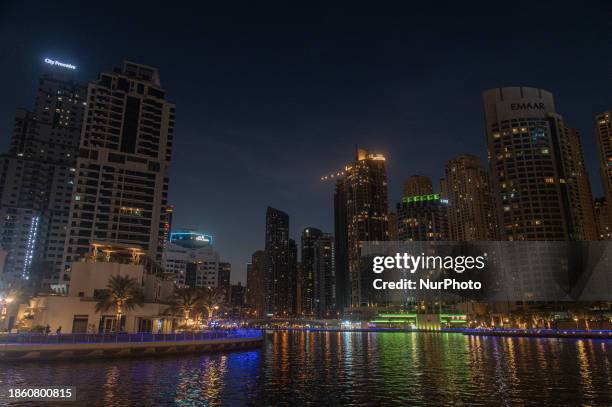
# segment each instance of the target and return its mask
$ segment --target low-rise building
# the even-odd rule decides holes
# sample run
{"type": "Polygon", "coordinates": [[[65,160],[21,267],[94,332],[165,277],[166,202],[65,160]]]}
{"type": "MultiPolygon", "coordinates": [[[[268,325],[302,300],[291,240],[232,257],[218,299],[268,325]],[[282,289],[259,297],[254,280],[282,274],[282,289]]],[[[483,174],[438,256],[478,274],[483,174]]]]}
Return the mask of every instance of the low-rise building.
{"type": "Polygon", "coordinates": [[[167,315],[168,305],[163,302],[171,296],[174,282],[162,278],[156,274],[150,273],[144,255],[122,245],[102,245],[92,246],[92,255],[83,257],[80,261],[72,263],[70,285],[66,295],[40,295],[32,298],[26,303],[20,305],[17,315],[17,329],[28,330],[37,330],[49,328],[54,333],[61,327],[61,333],[102,333],[120,330],[128,332],[172,332],[176,324],[176,317],[167,315]],[[97,311],[96,306],[100,300],[109,290],[108,284],[112,276],[129,276],[139,284],[144,302],[131,309],[125,308],[120,316],[121,320],[120,329],[117,329],[118,314],[113,306],[106,311],[97,311]]]}

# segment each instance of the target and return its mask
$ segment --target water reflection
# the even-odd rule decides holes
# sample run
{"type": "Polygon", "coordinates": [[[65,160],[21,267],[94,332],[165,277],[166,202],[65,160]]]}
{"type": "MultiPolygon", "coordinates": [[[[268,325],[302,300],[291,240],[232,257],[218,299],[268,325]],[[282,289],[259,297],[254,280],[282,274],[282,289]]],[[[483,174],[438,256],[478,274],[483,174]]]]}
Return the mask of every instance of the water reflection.
{"type": "Polygon", "coordinates": [[[0,369],[0,386],[76,385],[79,405],[97,406],[204,405],[317,405],[344,404],[437,406],[442,405],[513,405],[517,404],[612,405],[612,386],[610,354],[612,343],[598,340],[503,338],[472,337],[445,333],[400,333],[276,332],[267,336],[266,344],[262,349],[245,352],[137,359],[6,365],[0,369]]]}

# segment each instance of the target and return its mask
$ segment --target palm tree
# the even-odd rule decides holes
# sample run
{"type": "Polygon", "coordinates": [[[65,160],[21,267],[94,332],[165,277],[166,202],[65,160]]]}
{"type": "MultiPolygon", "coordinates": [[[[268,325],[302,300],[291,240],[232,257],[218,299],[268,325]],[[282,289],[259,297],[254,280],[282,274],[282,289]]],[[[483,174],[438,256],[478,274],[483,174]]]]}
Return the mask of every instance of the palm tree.
{"type": "Polygon", "coordinates": [[[202,307],[206,310],[207,314],[207,319],[209,323],[213,318],[215,310],[218,310],[223,304],[225,300],[225,293],[222,289],[218,288],[213,288],[209,287],[202,290],[202,299],[201,303],[202,307]]]}
{"type": "Polygon", "coordinates": [[[20,296],[22,290],[21,286],[19,282],[5,277],[0,277],[0,300],[5,300],[9,299],[13,300],[20,296]]]}
{"type": "Polygon", "coordinates": [[[172,314],[182,314],[184,319],[186,325],[190,317],[191,312],[199,306],[203,298],[202,291],[196,288],[186,287],[182,288],[176,287],[175,288],[169,300],[170,308],[167,310],[172,314]]]}
{"type": "Polygon", "coordinates": [[[144,301],[138,281],[129,276],[113,275],[109,280],[107,286],[108,290],[99,298],[96,308],[96,312],[104,312],[114,307],[117,317],[117,331],[120,327],[121,319],[124,310],[131,310],[138,306],[142,306],[144,301]]]}
{"type": "Polygon", "coordinates": [[[4,322],[6,318],[8,304],[15,301],[19,301],[19,297],[21,296],[22,292],[21,284],[17,281],[5,278],[6,277],[0,277],[0,329],[9,328],[4,326],[4,322]]]}

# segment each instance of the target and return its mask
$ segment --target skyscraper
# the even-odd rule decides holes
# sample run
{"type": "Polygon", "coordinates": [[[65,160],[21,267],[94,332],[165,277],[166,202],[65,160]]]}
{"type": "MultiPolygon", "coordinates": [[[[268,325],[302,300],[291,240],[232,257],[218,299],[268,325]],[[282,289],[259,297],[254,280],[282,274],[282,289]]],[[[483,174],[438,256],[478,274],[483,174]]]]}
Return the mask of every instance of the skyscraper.
{"type": "Polygon", "coordinates": [[[488,173],[486,169],[481,166],[479,158],[472,155],[461,155],[447,162],[445,168],[445,191],[448,207],[449,239],[455,241],[472,241],[476,240],[487,241],[498,239],[496,214],[493,197],[491,193],[488,173]]]}
{"type": "Polygon", "coordinates": [[[421,175],[413,175],[404,183],[403,194],[404,197],[413,196],[417,196],[428,195],[433,194],[433,186],[431,181],[429,177],[421,175]]]}
{"type": "Polygon", "coordinates": [[[1,246],[8,254],[4,272],[13,278],[30,281],[32,288],[37,289],[41,283],[46,286],[58,279],[62,268],[62,257],[68,222],[69,208],[74,183],[75,167],[86,102],[86,86],[67,77],[58,66],[40,78],[33,110],[18,109],[16,116],[9,151],[0,157],[0,226],[1,246]]]}
{"type": "Polygon", "coordinates": [[[294,239],[289,239],[288,266],[289,271],[288,276],[287,283],[289,287],[287,302],[288,302],[287,310],[287,314],[293,316],[297,315],[297,310],[300,308],[297,302],[299,298],[297,292],[299,284],[298,283],[298,251],[297,244],[294,239]]]}
{"type": "Polygon", "coordinates": [[[612,213],[607,202],[605,198],[599,198],[594,201],[595,218],[597,224],[598,240],[612,240],[612,213]]]}
{"type": "Polygon", "coordinates": [[[289,217],[286,213],[274,208],[268,207],[266,213],[265,251],[268,257],[268,265],[266,280],[267,285],[266,290],[266,314],[280,316],[289,316],[293,311],[292,277],[290,267],[291,258],[289,236],[289,217]]]}
{"type": "Polygon", "coordinates": [[[335,247],[335,265],[336,281],[335,285],[337,310],[341,312],[347,307],[351,306],[351,289],[348,266],[348,242],[347,219],[347,205],[346,186],[343,178],[340,178],[336,181],[334,195],[334,225],[335,247]]]}
{"type": "MultiPolygon", "coordinates": [[[[68,271],[70,263],[89,251],[91,242],[106,241],[129,245],[143,249],[150,260],[161,261],[164,230],[164,209],[167,204],[168,179],[167,172],[171,157],[174,130],[175,106],[167,100],[156,68],[125,61],[121,66],[108,73],[101,73],[98,79],[89,84],[87,97],[88,103],[77,162],[76,187],[71,205],[69,227],[65,253],[65,266],[68,271]]],[[[65,279],[69,281],[69,273],[65,273],[65,279]]]]}
{"type": "Polygon", "coordinates": [[[248,305],[253,311],[254,317],[261,318],[265,316],[267,308],[266,307],[266,301],[268,297],[268,290],[269,284],[267,281],[269,269],[269,257],[267,252],[259,250],[253,253],[250,263],[247,264],[247,296],[246,300],[248,305]]]}
{"type": "Polygon", "coordinates": [[[315,305],[315,289],[316,259],[318,255],[318,241],[322,238],[323,232],[316,228],[309,227],[303,230],[301,238],[301,253],[302,275],[301,293],[302,307],[302,312],[306,315],[314,315],[315,305]]]}
{"type": "Polygon", "coordinates": [[[562,170],[561,189],[565,205],[569,210],[570,240],[598,240],[591,185],[584,161],[583,149],[580,135],[576,129],[566,127],[559,135],[558,145],[562,163],[562,170]]]}
{"type": "Polygon", "coordinates": [[[585,186],[588,181],[582,158],[582,153],[577,133],[565,125],[561,116],[556,113],[552,94],[542,89],[523,87],[509,87],[487,90],[483,95],[486,131],[493,193],[498,214],[498,222],[502,240],[590,240],[595,229],[593,211],[584,206],[586,202],[591,202],[590,189],[585,186]]]}
{"type": "MultiPolygon", "coordinates": [[[[449,239],[448,222],[448,205],[446,201],[440,198],[440,194],[434,194],[432,189],[428,188],[415,188],[407,190],[415,192],[429,191],[430,193],[426,195],[412,195],[404,196],[401,201],[397,205],[397,218],[398,240],[403,241],[444,241],[449,239]]],[[[423,177],[419,177],[420,185],[432,185],[431,181],[423,177]]]]}
{"type": "MultiPolygon", "coordinates": [[[[603,186],[604,195],[608,212],[607,218],[612,222],[612,137],[612,110],[609,110],[596,116],[595,121],[596,140],[600,159],[600,169],[603,186]]],[[[607,226],[612,229],[612,224],[607,226]]]]}
{"type": "Polygon", "coordinates": [[[223,291],[225,295],[225,301],[229,304],[230,296],[230,292],[231,270],[231,264],[226,262],[219,262],[218,268],[217,287],[223,291]]]}
{"type": "Polygon", "coordinates": [[[388,233],[390,242],[391,241],[397,241],[399,238],[398,222],[397,217],[397,213],[395,212],[390,212],[388,215],[388,221],[389,229],[388,233]]]}
{"type": "Polygon", "coordinates": [[[302,273],[302,311],[304,315],[313,316],[318,318],[329,317],[335,314],[335,288],[334,251],[333,247],[334,243],[333,236],[325,233],[318,229],[309,227],[304,229],[301,239],[302,273]]]}
{"type": "Polygon", "coordinates": [[[388,202],[385,157],[380,154],[374,154],[362,149],[357,149],[355,162],[346,166],[342,177],[337,181],[335,197],[335,221],[338,274],[338,304],[349,305],[353,307],[370,306],[371,273],[362,272],[361,261],[361,248],[364,241],[388,241],[388,202]],[[351,287],[339,286],[349,283],[351,287]]]}

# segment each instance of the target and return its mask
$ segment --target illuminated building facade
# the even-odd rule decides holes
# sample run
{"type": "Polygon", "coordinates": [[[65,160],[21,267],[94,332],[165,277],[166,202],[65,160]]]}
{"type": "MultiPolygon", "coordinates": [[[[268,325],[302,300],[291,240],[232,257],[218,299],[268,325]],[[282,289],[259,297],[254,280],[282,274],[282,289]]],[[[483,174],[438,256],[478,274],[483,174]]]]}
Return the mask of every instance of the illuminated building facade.
{"type": "MultiPolygon", "coordinates": [[[[595,121],[596,140],[598,147],[600,162],[600,169],[603,186],[604,196],[607,203],[608,214],[607,217],[612,222],[612,193],[612,110],[609,110],[596,116],[595,121]]],[[[612,229],[612,223],[609,223],[607,227],[612,229]]]]}
{"type": "Polygon", "coordinates": [[[599,198],[594,200],[594,204],[595,216],[597,225],[598,239],[601,240],[612,240],[612,213],[607,202],[605,198],[599,198]]]}
{"type": "Polygon", "coordinates": [[[335,207],[335,226],[337,279],[337,301],[339,306],[364,307],[371,306],[371,273],[361,272],[361,248],[364,241],[388,241],[388,200],[386,166],[385,156],[357,148],[355,162],[345,167],[341,177],[337,181],[334,201],[335,207]]]}
{"type": "Polygon", "coordinates": [[[335,295],[334,240],[332,235],[323,232],[316,228],[309,227],[304,229],[301,239],[301,314],[321,318],[333,316],[336,310],[335,295]]]}
{"type": "Polygon", "coordinates": [[[86,87],[63,74],[60,68],[50,68],[51,72],[44,74],[39,80],[33,111],[21,109],[17,111],[8,152],[0,156],[0,245],[7,253],[5,272],[12,277],[28,281],[33,289],[48,285],[59,278],[68,222],[69,208],[74,182],[75,167],[86,101],[86,87]]]}
{"type": "Polygon", "coordinates": [[[166,205],[162,210],[162,218],[161,222],[162,226],[161,230],[162,232],[160,235],[160,244],[164,247],[169,241],[172,228],[172,220],[174,209],[174,205],[166,205]]]}
{"type": "Polygon", "coordinates": [[[483,97],[492,189],[496,205],[500,235],[503,240],[592,240],[596,231],[588,180],[582,157],[579,135],[565,125],[561,116],[556,113],[552,94],[542,89],[523,87],[494,88],[484,92],[483,97]]]}
{"type": "Polygon", "coordinates": [[[231,264],[226,262],[220,262],[218,268],[218,272],[217,285],[224,293],[226,302],[229,302],[230,292],[231,268],[231,264]]]}
{"type": "Polygon", "coordinates": [[[335,292],[336,290],[336,309],[341,312],[347,307],[351,306],[351,288],[348,266],[348,247],[346,185],[343,178],[339,178],[335,183],[334,200],[334,225],[335,247],[335,252],[334,256],[336,279],[335,292]]]}
{"type": "Polygon", "coordinates": [[[407,196],[403,197],[401,202],[397,203],[397,216],[398,240],[403,241],[444,241],[449,240],[448,219],[448,204],[446,200],[440,198],[440,194],[427,194],[429,195],[407,196]]]}
{"type": "Polygon", "coordinates": [[[98,79],[89,84],[87,98],[88,102],[77,161],[76,188],[71,204],[68,236],[65,253],[65,282],[69,282],[69,265],[86,252],[91,241],[107,241],[140,246],[153,259],[161,262],[165,222],[164,210],[167,206],[168,179],[167,174],[172,152],[175,114],[175,106],[167,100],[156,68],[125,61],[121,66],[108,73],[101,73],[98,79]]]}
{"type": "Polygon", "coordinates": [[[297,266],[293,267],[296,261],[297,254],[294,254],[295,242],[291,243],[289,236],[289,216],[284,212],[274,208],[268,207],[266,213],[265,249],[268,259],[266,280],[266,315],[289,316],[295,312],[295,299],[297,266]]]}
{"type": "Polygon", "coordinates": [[[250,263],[247,264],[247,285],[246,300],[247,304],[252,311],[254,317],[259,318],[265,317],[266,311],[266,301],[268,294],[268,282],[267,282],[269,266],[269,257],[267,252],[259,250],[253,253],[250,263]]]}
{"type": "Polygon", "coordinates": [[[212,236],[190,230],[182,230],[182,231],[171,233],[169,242],[164,249],[162,264],[167,277],[175,282],[178,286],[189,287],[217,287],[220,267],[220,255],[214,249],[212,236]]]}
{"type": "Polygon", "coordinates": [[[445,195],[448,202],[448,221],[449,239],[453,241],[485,241],[498,240],[496,215],[493,198],[490,187],[488,172],[481,164],[478,157],[471,155],[461,155],[447,162],[445,168],[445,195]]]}
{"type": "Polygon", "coordinates": [[[236,284],[232,284],[230,287],[229,303],[232,308],[237,309],[242,309],[245,305],[246,287],[241,284],[241,281],[236,284]]]}

